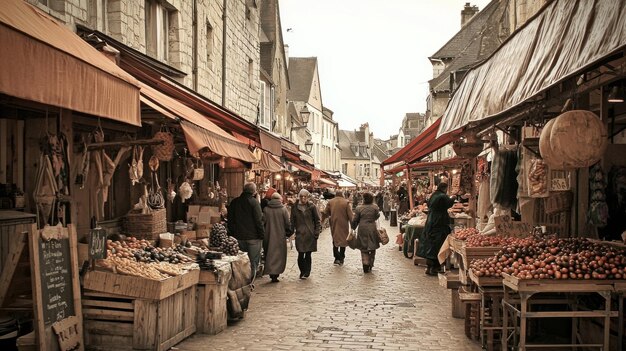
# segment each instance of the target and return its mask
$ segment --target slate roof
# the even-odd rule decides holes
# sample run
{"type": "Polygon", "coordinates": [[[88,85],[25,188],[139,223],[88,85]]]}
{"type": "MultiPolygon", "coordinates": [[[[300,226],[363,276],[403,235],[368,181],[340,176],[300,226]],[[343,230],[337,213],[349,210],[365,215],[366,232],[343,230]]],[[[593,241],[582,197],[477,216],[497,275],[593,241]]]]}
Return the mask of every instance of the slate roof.
{"type": "Polygon", "coordinates": [[[339,130],[339,146],[341,150],[341,159],[347,159],[370,160],[369,154],[359,154],[357,157],[353,151],[351,146],[355,145],[364,146],[368,146],[364,141],[359,139],[358,132],[355,131],[339,130]]]}
{"type": "MultiPolygon", "coordinates": [[[[273,74],[274,64],[273,66],[274,52],[277,50],[282,50],[280,54],[285,64],[287,65],[284,47],[277,47],[279,42],[284,46],[284,41],[282,35],[282,26],[280,18],[280,12],[278,0],[263,0],[260,5],[260,22],[261,28],[260,32],[261,54],[261,66],[271,77],[273,74]]],[[[288,72],[286,72],[287,76],[287,83],[289,86],[288,72]]]]}
{"type": "Polygon", "coordinates": [[[315,69],[317,65],[317,57],[309,57],[305,58],[297,57],[290,57],[289,62],[288,69],[290,81],[290,89],[288,92],[288,100],[295,101],[308,101],[311,92],[312,84],[314,77],[315,69]]]}
{"type": "Polygon", "coordinates": [[[454,58],[451,62],[447,63],[446,69],[438,76],[429,81],[430,90],[435,92],[446,91],[450,91],[450,74],[455,71],[466,70],[479,63],[496,50],[496,49],[508,35],[501,37],[503,21],[508,21],[506,10],[506,2],[502,2],[497,0],[492,0],[483,10],[478,13],[447,43],[436,53],[431,58],[439,59],[446,58],[454,58]]]}
{"type": "Polygon", "coordinates": [[[388,158],[389,156],[387,153],[386,143],[382,141],[378,140],[375,140],[372,152],[375,157],[381,162],[388,158]]]}
{"type": "Polygon", "coordinates": [[[475,36],[481,32],[488,18],[487,13],[493,10],[493,9],[500,0],[492,0],[484,9],[475,15],[445,44],[429,58],[438,59],[455,58],[459,52],[465,48],[468,42],[472,40],[475,36]]]}

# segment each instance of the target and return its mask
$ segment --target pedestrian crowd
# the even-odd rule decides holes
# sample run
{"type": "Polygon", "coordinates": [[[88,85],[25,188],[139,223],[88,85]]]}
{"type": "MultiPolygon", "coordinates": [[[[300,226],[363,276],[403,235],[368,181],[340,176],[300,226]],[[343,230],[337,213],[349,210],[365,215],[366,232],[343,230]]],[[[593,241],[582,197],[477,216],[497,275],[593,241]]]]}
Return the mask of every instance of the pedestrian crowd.
{"type": "MultiPolygon", "coordinates": [[[[231,201],[228,211],[228,227],[230,234],[238,240],[240,249],[248,253],[253,274],[255,276],[264,258],[263,274],[268,275],[272,282],[278,282],[280,274],[285,271],[287,258],[287,239],[295,238],[295,246],[298,253],[297,262],[301,280],[310,277],[312,266],[312,253],[318,250],[317,242],[322,229],[322,222],[328,220],[332,237],[334,264],[340,266],[344,264],[347,247],[360,250],[363,272],[368,274],[374,266],[376,251],[385,240],[386,235],[380,227],[381,211],[385,219],[389,221],[391,209],[408,207],[408,193],[403,183],[395,193],[385,189],[377,191],[375,195],[368,191],[334,192],[327,190],[322,194],[325,199],[330,199],[321,212],[313,201],[311,193],[305,189],[300,190],[296,200],[288,209],[282,195],[274,188],[267,189],[261,201],[257,201],[257,186],[253,183],[246,183],[240,196],[231,201]]],[[[436,275],[441,268],[436,255],[450,230],[450,218],[447,211],[452,205],[454,201],[446,195],[447,183],[441,182],[428,200],[429,213],[420,243],[418,255],[427,259],[428,266],[425,274],[436,275]]]]}

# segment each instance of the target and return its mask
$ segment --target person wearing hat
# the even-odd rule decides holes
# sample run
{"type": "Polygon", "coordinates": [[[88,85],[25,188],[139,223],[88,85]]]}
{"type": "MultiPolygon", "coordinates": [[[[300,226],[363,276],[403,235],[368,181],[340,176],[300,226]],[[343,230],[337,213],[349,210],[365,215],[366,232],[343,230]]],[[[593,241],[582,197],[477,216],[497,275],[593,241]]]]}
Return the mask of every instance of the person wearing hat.
{"type": "Polygon", "coordinates": [[[278,191],[274,188],[271,187],[267,189],[263,198],[260,202],[261,208],[263,211],[265,208],[271,200],[272,199],[272,195],[278,191]]]}
{"type": "Polygon", "coordinates": [[[298,195],[298,199],[292,207],[291,214],[291,227],[295,234],[296,248],[298,252],[298,266],[300,270],[300,279],[305,279],[310,276],[312,264],[311,253],[317,251],[317,241],[322,230],[320,216],[316,206],[310,200],[310,193],[305,189],[301,189],[298,195]]]}
{"type": "Polygon", "coordinates": [[[282,202],[282,197],[278,192],[274,192],[264,210],[265,226],[265,237],[264,242],[265,260],[264,273],[269,275],[273,283],[278,281],[279,275],[283,273],[286,267],[287,253],[286,237],[292,236],[291,225],[288,211],[282,202]]]}

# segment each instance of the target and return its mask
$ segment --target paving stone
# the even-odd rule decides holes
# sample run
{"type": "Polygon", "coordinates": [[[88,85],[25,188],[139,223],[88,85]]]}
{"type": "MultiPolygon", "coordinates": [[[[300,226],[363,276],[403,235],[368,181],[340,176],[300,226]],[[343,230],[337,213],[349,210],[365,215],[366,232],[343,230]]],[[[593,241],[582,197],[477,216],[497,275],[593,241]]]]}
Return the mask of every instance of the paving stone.
{"type": "MultiPolygon", "coordinates": [[[[324,230],[318,242],[318,251],[312,254],[313,265],[311,275],[307,280],[300,280],[297,265],[297,253],[295,248],[288,250],[287,268],[279,283],[271,283],[267,275],[258,279],[245,318],[231,325],[217,336],[196,334],[175,346],[177,350],[191,351],[210,350],[220,351],[241,350],[315,350],[326,349],[349,350],[381,350],[476,351],[481,350],[480,344],[465,338],[463,320],[451,317],[450,292],[439,285],[437,277],[429,277],[424,274],[424,267],[415,266],[412,259],[406,259],[392,242],[377,251],[375,265],[371,274],[363,274],[359,251],[348,249],[344,266],[333,266],[332,242],[329,230],[324,230]]],[[[393,239],[398,231],[398,227],[389,227],[387,221],[381,221],[393,239]]]]}

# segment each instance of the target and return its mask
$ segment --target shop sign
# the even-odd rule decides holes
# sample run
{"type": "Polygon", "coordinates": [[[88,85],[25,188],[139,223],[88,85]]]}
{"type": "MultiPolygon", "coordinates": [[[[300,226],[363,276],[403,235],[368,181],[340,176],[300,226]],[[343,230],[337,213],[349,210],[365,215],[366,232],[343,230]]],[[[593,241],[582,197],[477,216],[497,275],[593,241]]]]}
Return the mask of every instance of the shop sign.
{"type": "Polygon", "coordinates": [[[495,222],[496,235],[508,237],[513,237],[522,238],[530,236],[532,232],[533,228],[531,224],[524,222],[517,221],[513,221],[509,215],[505,215],[501,216],[497,216],[494,218],[495,222]]]}

